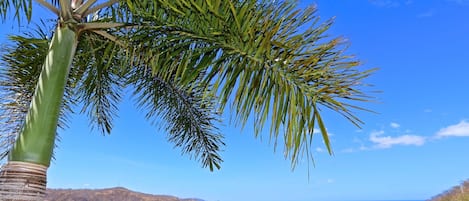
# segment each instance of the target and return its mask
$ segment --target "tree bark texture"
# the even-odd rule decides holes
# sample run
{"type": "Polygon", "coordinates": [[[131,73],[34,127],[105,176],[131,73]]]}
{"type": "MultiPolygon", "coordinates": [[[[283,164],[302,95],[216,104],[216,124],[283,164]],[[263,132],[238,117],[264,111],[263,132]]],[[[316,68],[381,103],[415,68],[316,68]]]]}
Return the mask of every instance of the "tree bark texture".
{"type": "Polygon", "coordinates": [[[32,163],[24,162],[16,162],[12,161],[4,165],[0,173],[0,200],[13,201],[33,201],[44,200],[46,191],[46,181],[47,167],[45,166],[32,163]]]}

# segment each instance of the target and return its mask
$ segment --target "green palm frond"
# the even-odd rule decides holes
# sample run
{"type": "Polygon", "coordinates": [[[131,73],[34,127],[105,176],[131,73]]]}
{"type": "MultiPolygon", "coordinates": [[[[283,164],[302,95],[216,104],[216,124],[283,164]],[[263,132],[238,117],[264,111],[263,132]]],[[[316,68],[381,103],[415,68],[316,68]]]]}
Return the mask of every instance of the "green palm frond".
{"type": "Polygon", "coordinates": [[[165,122],[165,130],[169,132],[168,139],[177,147],[181,147],[183,153],[189,154],[201,162],[203,166],[211,169],[220,168],[221,159],[219,152],[223,144],[222,137],[214,126],[219,117],[216,111],[213,97],[208,97],[202,92],[203,88],[196,85],[202,81],[196,79],[201,73],[192,72],[184,74],[195,78],[189,83],[182,81],[179,71],[187,68],[179,63],[183,49],[187,49],[187,46],[177,51],[173,50],[180,45],[173,43],[164,43],[165,47],[172,47],[170,51],[155,49],[157,43],[161,44],[161,40],[149,40],[150,35],[140,35],[132,31],[119,32],[110,30],[109,34],[118,37],[121,43],[115,43],[95,34],[86,35],[77,51],[77,57],[74,63],[74,67],[84,69],[83,78],[77,89],[77,93],[87,109],[92,122],[98,123],[103,132],[110,132],[112,120],[121,96],[121,89],[127,86],[135,90],[134,94],[138,100],[138,106],[146,111],[146,118],[154,123],[160,118],[165,122]],[[155,66],[166,66],[166,68],[151,69],[155,66]],[[126,43],[126,47],[118,46],[126,43]],[[127,80],[125,85],[122,81],[127,80]]]}
{"type": "MultiPolygon", "coordinates": [[[[4,158],[8,153],[16,138],[23,126],[25,118],[31,102],[37,82],[39,76],[41,71],[43,62],[48,50],[48,36],[43,28],[38,26],[35,32],[26,33],[24,36],[11,36],[10,39],[13,43],[2,49],[0,54],[2,62],[0,65],[0,92],[2,95],[0,98],[0,119],[1,124],[0,129],[0,158],[4,158]]],[[[72,105],[76,104],[72,96],[72,92],[71,88],[67,87],[65,93],[65,98],[62,104],[62,108],[58,126],[61,128],[67,127],[68,118],[68,114],[72,113],[72,105]]]]}
{"type": "MultiPolygon", "coordinates": [[[[244,125],[250,116],[254,117],[255,136],[259,135],[267,120],[270,119],[270,136],[276,145],[279,138],[283,139],[286,158],[291,158],[293,167],[297,164],[298,158],[304,154],[311,158],[313,133],[316,128],[320,129],[327,149],[332,153],[326,127],[321,117],[321,107],[330,108],[358,126],[362,123],[352,112],[356,109],[362,109],[353,103],[371,100],[363,91],[363,81],[373,70],[363,71],[358,68],[359,63],[350,56],[344,54],[346,46],[340,38],[330,38],[325,34],[333,22],[320,23],[314,7],[296,11],[296,4],[289,1],[277,3],[269,1],[228,1],[208,0],[191,1],[185,0],[171,1],[160,0],[149,3],[128,1],[130,8],[134,8],[134,21],[143,25],[140,34],[151,38],[157,42],[141,44],[160,51],[157,55],[158,60],[164,60],[179,55],[184,55],[177,62],[153,65],[153,74],[164,73],[176,68],[178,72],[199,72],[204,70],[204,81],[207,85],[206,93],[211,94],[218,92],[221,111],[229,102],[235,111],[238,122],[244,125]]],[[[183,73],[176,75],[190,83],[189,77],[183,73]]]]}
{"type": "Polygon", "coordinates": [[[7,14],[12,11],[14,12],[14,15],[16,19],[20,22],[20,20],[23,16],[24,15],[29,22],[31,20],[32,12],[32,0],[4,0],[0,1],[0,16],[3,21],[7,18],[7,14]]]}
{"type": "Polygon", "coordinates": [[[0,84],[2,93],[1,100],[1,114],[2,124],[0,132],[2,136],[1,158],[4,158],[10,149],[23,125],[34,91],[37,80],[39,76],[43,60],[47,51],[47,41],[39,39],[33,42],[33,41],[23,37],[17,36],[9,39],[16,41],[15,47],[9,47],[2,50],[2,59],[1,80],[0,84]],[[31,54],[30,50],[37,50],[31,54]]]}
{"type": "MultiPolygon", "coordinates": [[[[333,21],[320,22],[313,7],[297,11],[294,1],[246,1],[200,0],[106,1],[102,4],[89,0],[86,8],[73,10],[73,19],[79,20],[92,13],[94,18],[77,22],[80,33],[79,45],[73,63],[65,98],[64,111],[70,109],[75,93],[82,102],[83,110],[103,133],[110,133],[123,89],[129,85],[135,92],[139,107],[146,110],[148,120],[164,119],[170,141],[212,169],[218,168],[221,161],[218,152],[223,145],[222,138],[214,126],[219,116],[218,111],[223,111],[228,104],[235,112],[237,122],[244,126],[250,118],[254,120],[255,136],[261,135],[264,125],[270,125],[270,138],[276,146],[279,141],[283,144],[286,158],[290,159],[294,168],[302,155],[312,159],[312,142],[314,130],[319,128],[328,151],[332,151],[325,124],[322,118],[323,109],[329,109],[340,114],[357,126],[363,123],[353,112],[364,109],[356,104],[372,99],[363,92],[365,80],[373,70],[362,70],[357,67],[361,64],[351,56],[345,54],[347,45],[341,38],[331,38],[326,33],[333,21]]],[[[2,89],[9,99],[2,104],[14,103],[11,110],[23,111],[24,105],[21,101],[29,103],[31,90],[16,83],[18,78],[29,77],[29,81],[38,80],[7,61],[2,76],[2,89]],[[22,97],[14,96],[19,85],[22,97]],[[18,70],[15,75],[8,69],[18,70]]],[[[14,8],[17,14],[24,12],[30,19],[30,1],[4,1],[0,3],[0,10],[4,20],[8,10],[14,8]]],[[[68,7],[59,6],[61,15],[72,15],[68,7]]],[[[32,47],[25,55],[39,52],[32,47]]],[[[55,5],[69,3],[65,0],[51,3],[55,5]]],[[[39,65],[43,62],[26,59],[22,62],[27,60],[39,65]]],[[[17,54],[10,60],[15,61],[21,54],[17,54]]],[[[10,53],[22,48],[13,47],[10,53]]],[[[10,121],[7,117],[2,123],[10,121]]]]}
{"type": "Polygon", "coordinates": [[[168,139],[178,147],[182,148],[183,153],[189,154],[201,162],[203,167],[208,167],[211,171],[215,168],[219,169],[222,160],[219,154],[222,145],[224,147],[223,137],[213,123],[218,122],[220,117],[215,109],[214,97],[206,97],[202,87],[192,84],[192,86],[182,85],[174,79],[175,71],[173,71],[172,76],[168,79],[161,78],[154,74],[151,69],[144,66],[135,68],[132,72],[130,82],[135,90],[134,94],[138,99],[138,106],[148,112],[145,116],[155,124],[160,117],[165,121],[165,130],[169,132],[168,139]]]}
{"type": "Polygon", "coordinates": [[[78,85],[76,88],[77,99],[83,104],[82,112],[86,112],[90,120],[90,125],[96,125],[101,132],[109,134],[112,128],[112,120],[116,117],[118,109],[117,106],[121,99],[122,90],[124,86],[124,77],[118,66],[121,58],[119,47],[111,41],[109,41],[100,36],[90,33],[86,33],[81,36],[82,40],[77,50],[77,55],[74,60],[73,68],[82,75],[79,75],[78,85]]]}
{"type": "Polygon", "coordinates": [[[207,64],[216,56],[217,50],[207,52],[207,48],[212,48],[204,44],[195,44],[190,40],[173,40],[172,36],[157,31],[143,28],[124,34],[127,42],[128,48],[124,65],[130,65],[133,69],[129,73],[131,86],[135,89],[134,95],[138,97],[138,106],[147,112],[146,117],[155,124],[155,120],[164,119],[165,130],[169,132],[168,139],[177,147],[181,147],[183,152],[190,155],[201,162],[203,167],[209,167],[210,170],[219,169],[222,161],[219,153],[224,145],[223,138],[214,124],[220,121],[220,115],[217,109],[216,98],[207,88],[202,79],[205,75],[207,64]]]}

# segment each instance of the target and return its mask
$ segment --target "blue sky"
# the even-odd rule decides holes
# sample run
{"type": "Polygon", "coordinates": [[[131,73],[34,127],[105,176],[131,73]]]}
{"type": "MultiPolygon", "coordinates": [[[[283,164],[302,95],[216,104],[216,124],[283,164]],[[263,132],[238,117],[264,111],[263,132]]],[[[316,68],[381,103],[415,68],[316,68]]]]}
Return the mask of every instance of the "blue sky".
{"type": "MultiPolygon", "coordinates": [[[[468,146],[469,142],[469,74],[469,0],[319,0],[315,1],[299,0],[300,7],[317,4],[322,21],[335,16],[335,24],[328,33],[332,36],[342,36],[348,39],[351,45],[348,52],[363,61],[363,69],[380,68],[367,82],[375,85],[368,90],[378,90],[383,92],[375,94],[377,103],[363,104],[379,114],[361,112],[357,113],[365,123],[360,130],[333,112],[325,110],[323,116],[331,136],[334,156],[327,155],[320,136],[315,139],[315,167],[309,169],[305,161],[292,173],[289,161],[284,160],[281,151],[274,152],[267,140],[262,141],[253,137],[251,124],[242,130],[226,122],[221,128],[226,137],[226,146],[223,154],[224,162],[221,170],[211,172],[187,156],[181,156],[180,151],[167,142],[163,131],[151,126],[143,117],[143,112],[134,109],[130,96],[123,102],[111,136],[103,136],[89,128],[88,121],[84,116],[74,115],[69,129],[61,132],[61,140],[55,159],[50,168],[48,186],[52,188],[102,188],[120,186],[147,193],[175,195],[181,197],[198,197],[210,201],[234,201],[238,200],[267,201],[318,201],[427,199],[469,178],[468,146]]],[[[17,32],[9,25],[3,24],[0,30],[0,40],[5,41],[6,33],[17,32]]]]}

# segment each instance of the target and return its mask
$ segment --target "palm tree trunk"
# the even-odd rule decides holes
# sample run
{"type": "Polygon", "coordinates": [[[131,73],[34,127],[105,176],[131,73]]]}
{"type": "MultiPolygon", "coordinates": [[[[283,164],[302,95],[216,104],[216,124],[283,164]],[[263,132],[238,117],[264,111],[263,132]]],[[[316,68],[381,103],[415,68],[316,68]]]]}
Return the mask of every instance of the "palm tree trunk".
{"type": "Polygon", "coordinates": [[[1,200],[20,200],[22,201],[39,200],[43,199],[46,189],[46,176],[47,166],[39,165],[32,163],[19,162],[13,161],[9,161],[6,165],[2,167],[0,174],[0,194],[1,200]]]}
{"type": "Polygon", "coordinates": [[[44,63],[28,113],[22,130],[12,149],[9,154],[8,163],[2,167],[0,174],[0,198],[10,200],[40,200],[44,198],[46,187],[46,173],[51,161],[60,109],[65,88],[72,60],[75,53],[78,41],[78,36],[71,23],[59,23],[50,45],[48,54],[44,63]]]}

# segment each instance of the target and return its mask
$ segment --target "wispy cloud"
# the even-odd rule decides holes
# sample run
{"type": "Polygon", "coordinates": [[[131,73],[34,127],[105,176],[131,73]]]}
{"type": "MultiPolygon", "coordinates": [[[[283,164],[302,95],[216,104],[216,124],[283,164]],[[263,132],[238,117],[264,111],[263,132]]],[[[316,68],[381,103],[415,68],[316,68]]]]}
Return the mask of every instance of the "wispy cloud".
{"type": "Polygon", "coordinates": [[[355,148],[347,148],[340,151],[343,153],[352,153],[356,152],[363,151],[371,150],[372,149],[363,145],[359,146],[361,147],[355,148]]]}
{"type": "Polygon", "coordinates": [[[318,147],[314,150],[319,153],[325,152],[325,149],[321,148],[322,147],[318,147]]]}
{"type": "Polygon", "coordinates": [[[395,128],[395,129],[400,127],[400,124],[393,122],[391,122],[390,125],[390,127],[395,128]]]}
{"type": "Polygon", "coordinates": [[[438,138],[447,137],[464,137],[469,136],[469,122],[468,122],[464,120],[457,124],[446,127],[441,129],[436,133],[436,137],[438,138]]]}
{"type": "Polygon", "coordinates": [[[320,134],[321,133],[320,129],[316,128],[313,129],[313,134],[320,134]]]}
{"type": "Polygon", "coordinates": [[[426,138],[422,136],[414,135],[403,135],[395,137],[389,136],[383,136],[384,132],[383,130],[379,131],[371,132],[369,140],[373,143],[375,148],[385,149],[397,145],[405,145],[410,146],[408,145],[419,146],[425,144],[426,138]]]}
{"type": "MultiPolygon", "coordinates": [[[[360,146],[349,148],[344,149],[340,152],[345,153],[350,153],[363,151],[367,151],[379,149],[386,149],[391,148],[395,146],[421,146],[427,143],[427,142],[437,140],[448,137],[469,137],[469,120],[463,120],[459,122],[459,123],[442,128],[434,135],[430,136],[414,135],[412,130],[406,129],[403,134],[399,135],[385,135],[385,130],[377,130],[373,131],[369,134],[368,138],[358,139],[360,138],[354,138],[353,143],[357,144],[360,146]]],[[[396,134],[397,128],[402,127],[397,122],[392,122],[388,125],[395,130],[389,131],[396,134]]]]}
{"type": "MultiPolygon", "coordinates": [[[[313,130],[313,134],[321,134],[321,130],[317,128],[314,128],[313,130]]],[[[329,137],[335,136],[334,135],[334,134],[327,130],[329,129],[326,129],[326,130],[329,137]]]]}

